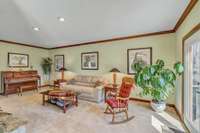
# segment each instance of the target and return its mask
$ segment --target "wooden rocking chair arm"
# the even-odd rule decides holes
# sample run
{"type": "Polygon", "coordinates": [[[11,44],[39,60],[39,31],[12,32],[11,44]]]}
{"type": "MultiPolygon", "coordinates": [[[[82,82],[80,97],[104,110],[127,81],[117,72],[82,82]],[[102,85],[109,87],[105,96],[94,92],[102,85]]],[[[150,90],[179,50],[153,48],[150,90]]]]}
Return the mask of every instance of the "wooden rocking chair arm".
{"type": "Polygon", "coordinates": [[[120,97],[119,96],[115,98],[118,100],[126,101],[129,100],[129,97],[126,98],[120,97]]]}

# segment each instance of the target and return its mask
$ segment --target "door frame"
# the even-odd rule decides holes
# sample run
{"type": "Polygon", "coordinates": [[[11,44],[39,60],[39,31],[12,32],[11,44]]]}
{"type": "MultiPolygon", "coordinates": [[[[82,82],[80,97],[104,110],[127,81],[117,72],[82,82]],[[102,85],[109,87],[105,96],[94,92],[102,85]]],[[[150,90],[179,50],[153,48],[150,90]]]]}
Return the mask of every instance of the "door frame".
{"type": "MultiPolygon", "coordinates": [[[[185,56],[184,58],[185,45],[185,41],[188,39],[197,32],[200,31],[200,23],[198,23],[194,28],[183,37],[182,42],[182,62],[184,65],[184,60],[185,56]]],[[[182,101],[181,102],[182,106],[181,111],[182,111],[180,115],[181,115],[181,118],[184,123],[185,123],[184,118],[184,107],[185,109],[184,102],[184,94],[185,96],[184,91],[184,75],[185,75],[183,71],[182,82],[182,101]]]]}

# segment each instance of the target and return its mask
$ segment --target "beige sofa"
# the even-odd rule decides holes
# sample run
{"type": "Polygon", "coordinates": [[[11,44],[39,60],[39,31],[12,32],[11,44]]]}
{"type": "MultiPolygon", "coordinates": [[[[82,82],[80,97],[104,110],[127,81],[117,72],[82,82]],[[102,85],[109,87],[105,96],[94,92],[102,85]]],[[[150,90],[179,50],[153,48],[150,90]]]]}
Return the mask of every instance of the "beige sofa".
{"type": "Polygon", "coordinates": [[[73,79],[69,80],[66,84],[61,84],[61,88],[67,90],[73,90],[81,93],[79,97],[81,99],[87,100],[90,101],[99,102],[103,101],[104,95],[103,91],[103,87],[104,79],[102,77],[98,76],[81,75],[76,75],[73,79]]]}

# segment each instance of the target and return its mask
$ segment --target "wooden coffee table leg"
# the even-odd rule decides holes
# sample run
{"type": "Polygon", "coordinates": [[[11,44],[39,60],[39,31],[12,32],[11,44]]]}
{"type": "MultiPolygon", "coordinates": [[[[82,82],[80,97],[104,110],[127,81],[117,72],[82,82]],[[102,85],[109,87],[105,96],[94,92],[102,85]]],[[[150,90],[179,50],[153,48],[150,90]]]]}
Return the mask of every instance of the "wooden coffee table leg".
{"type": "Polygon", "coordinates": [[[63,109],[64,113],[66,113],[66,100],[64,100],[64,104],[63,109]]]}
{"type": "Polygon", "coordinates": [[[76,94],[75,99],[75,105],[78,106],[78,96],[76,94]]]}
{"type": "Polygon", "coordinates": [[[43,94],[42,99],[43,103],[42,103],[44,107],[45,103],[45,95],[43,94]]]}

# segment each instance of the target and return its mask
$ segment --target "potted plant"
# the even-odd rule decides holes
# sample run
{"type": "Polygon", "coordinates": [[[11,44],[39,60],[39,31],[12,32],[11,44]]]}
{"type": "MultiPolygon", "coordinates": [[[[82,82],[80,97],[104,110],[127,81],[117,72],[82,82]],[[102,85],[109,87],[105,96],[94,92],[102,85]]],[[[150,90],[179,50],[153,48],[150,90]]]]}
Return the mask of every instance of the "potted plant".
{"type": "Polygon", "coordinates": [[[165,68],[165,64],[163,60],[158,59],[156,62],[156,64],[150,65],[144,65],[144,63],[140,61],[134,64],[132,67],[136,72],[135,79],[137,86],[143,89],[144,90],[140,93],[143,95],[149,95],[153,98],[152,99],[151,105],[154,110],[159,112],[165,110],[166,106],[165,100],[169,97],[170,93],[172,92],[175,87],[175,82],[177,78],[177,76],[181,75],[183,71],[183,65],[179,62],[175,63],[173,69],[165,68]]]}
{"type": "Polygon", "coordinates": [[[51,67],[53,63],[52,64],[52,59],[48,57],[47,58],[43,58],[41,65],[44,73],[46,75],[50,75],[51,71],[51,67]]]}

